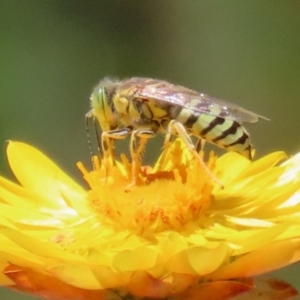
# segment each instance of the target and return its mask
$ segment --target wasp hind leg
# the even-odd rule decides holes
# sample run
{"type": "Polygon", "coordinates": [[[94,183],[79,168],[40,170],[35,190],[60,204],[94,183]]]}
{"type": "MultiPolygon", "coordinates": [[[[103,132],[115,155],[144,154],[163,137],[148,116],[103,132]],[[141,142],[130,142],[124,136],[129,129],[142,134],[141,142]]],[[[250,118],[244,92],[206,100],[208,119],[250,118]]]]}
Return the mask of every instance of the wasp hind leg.
{"type": "Polygon", "coordinates": [[[197,141],[195,145],[195,149],[197,153],[199,153],[204,150],[205,142],[205,140],[200,138],[197,138],[197,141]]]}
{"type": "MultiPolygon", "coordinates": [[[[160,158],[160,162],[159,168],[162,168],[165,162],[165,159],[168,153],[168,150],[172,144],[178,136],[179,135],[177,129],[176,131],[175,125],[172,129],[173,124],[172,124],[168,126],[168,131],[165,137],[164,141],[164,145],[163,147],[164,151],[161,157],[160,158]]],[[[182,134],[184,134],[188,135],[188,139],[185,139],[185,144],[191,146],[187,148],[191,148],[193,147],[195,152],[196,151],[199,155],[201,151],[203,151],[205,143],[205,140],[198,138],[195,144],[193,143],[185,129],[186,128],[182,128],[185,130],[185,134],[182,129],[182,134]]],[[[182,138],[182,135],[179,136],[182,138]]],[[[171,122],[175,122],[177,121],[173,121],[171,122]]]]}
{"type": "Polygon", "coordinates": [[[198,139],[196,146],[194,144],[190,136],[186,130],[186,128],[179,122],[175,120],[171,120],[168,126],[168,134],[166,135],[165,144],[164,142],[165,147],[169,147],[170,145],[170,135],[173,136],[171,135],[177,134],[182,140],[187,148],[191,151],[192,155],[196,158],[202,167],[212,180],[220,186],[223,187],[223,184],[216,177],[206,165],[203,160],[201,156],[199,155],[199,151],[204,145],[201,139],[198,139]]]}

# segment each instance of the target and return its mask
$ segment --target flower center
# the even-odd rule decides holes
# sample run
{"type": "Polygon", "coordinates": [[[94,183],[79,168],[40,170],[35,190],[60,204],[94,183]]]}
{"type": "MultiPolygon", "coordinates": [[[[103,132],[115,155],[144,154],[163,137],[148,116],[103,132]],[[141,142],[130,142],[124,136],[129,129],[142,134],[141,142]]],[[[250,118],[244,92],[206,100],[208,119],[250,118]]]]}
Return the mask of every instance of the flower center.
{"type": "Polygon", "coordinates": [[[164,161],[158,161],[154,167],[140,167],[139,173],[142,184],[129,190],[125,189],[129,185],[130,171],[129,163],[124,158],[122,164],[118,163],[114,166],[107,168],[103,162],[101,166],[97,164],[95,170],[91,172],[84,172],[84,176],[91,188],[89,195],[90,204],[101,222],[140,233],[161,231],[169,229],[176,230],[184,229],[186,225],[197,221],[200,215],[204,213],[210,205],[213,198],[211,193],[213,188],[212,180],[207,173],[195,159],[180,147],[181,144],[176,144],[168,155],[164,155],[164,161]]]}

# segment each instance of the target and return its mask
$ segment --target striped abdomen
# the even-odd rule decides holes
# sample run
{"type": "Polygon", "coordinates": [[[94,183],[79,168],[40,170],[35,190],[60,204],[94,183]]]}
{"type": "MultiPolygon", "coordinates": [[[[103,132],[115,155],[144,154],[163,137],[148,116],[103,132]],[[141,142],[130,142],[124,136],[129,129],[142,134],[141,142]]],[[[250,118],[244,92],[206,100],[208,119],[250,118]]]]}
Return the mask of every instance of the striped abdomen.
{"type": "Polygon", "coordinates": [[[201,114],[193,112],[189,109],[184,108],[178,115],[176,119],[186,127],[189,133],[197,137],[205,139],[207,141],[227,150],[237,152],[242,155],[250,159],[252,158],[251,152],[252,148],[251,141],[248,133],[242,125],[236,121],[231,119],[227,119],[216,116],[205,114],[201,114]]]}

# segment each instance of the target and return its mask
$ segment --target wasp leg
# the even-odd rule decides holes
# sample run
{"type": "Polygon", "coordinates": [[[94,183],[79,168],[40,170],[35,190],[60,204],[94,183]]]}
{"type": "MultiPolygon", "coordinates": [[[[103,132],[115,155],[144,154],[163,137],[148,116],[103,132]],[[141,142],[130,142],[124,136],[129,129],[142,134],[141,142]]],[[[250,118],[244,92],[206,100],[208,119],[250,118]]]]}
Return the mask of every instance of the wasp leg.
{"type": "Polygon", "coordinates": [[[130,142],[130,151],[132,159],[132,177],[131,182],[126,188],[126,190],[128,190],[132,187],[137,185],[140,183],[139,172],[141,168],[141,160],[143,152],[145,148],[145,146],[148,140],[149,139],[155,136],[155,131],[154,131],[150,129],[138,129],[133,131],[132,132],[130,142]]]}
{"type": "Polygon", "coordinates": [[[167,133],[165,136],[165,137],[163,145],[163,150],[164,150],[160,156],[158,163],[158,170],[163,169],[163,167],[166,162],[166,158],[168,155],[168,150],[177,137],[178,136],[176,133],[172,133],[168,130],[170,129],[168,125],[167,129],[167,133]]]}
{"type": "Polygon", "coordinates": [[[205,140],[200,138],[197,138],[197,141],[195,145],[195,149],[197,153],[200,153],[200,151],[203,151],[205,144],[205,140]]]}
{"type": "Polygon", "coordinates": [[[183,141],[186,146],[191,152],[194,156],[199,162],[200,164],[210,177],[212,180],[222,187],[223,187],[223,185],[214,175],[211,171],[206,165],[196,150],[195,146],[191,138],[187,132],[184,126],[179,122],[175,120],[171,120],[168,126],[168,133],[172,134],[177,133],[183,141]]]}
{"type": "Polygon", "coordinates": [[[115,152],[114,141],[116,140],[120,140],[124,139],[129,136],[131,132],[131,128],[124,128],[119,129],[115,130],[107,131],[102,132],[101,137],[101,142],[100,140],[102,150],[106,159],[111,159],[113,164],[114,164],[115,160],[115,152]]]}
{"type": "Polygon", "coordinates": [[[115,146],[115,140],[120,140],[124,139],[129,136],[131,132],[131,128],[127,127],[119,129],[115,130],[107,131],[102,132],[100,141],[105,165],[106,172],[106,176],[108,176],[109,166],[114,166],[115,164],[115,149],[114,144],[115,146]]]}

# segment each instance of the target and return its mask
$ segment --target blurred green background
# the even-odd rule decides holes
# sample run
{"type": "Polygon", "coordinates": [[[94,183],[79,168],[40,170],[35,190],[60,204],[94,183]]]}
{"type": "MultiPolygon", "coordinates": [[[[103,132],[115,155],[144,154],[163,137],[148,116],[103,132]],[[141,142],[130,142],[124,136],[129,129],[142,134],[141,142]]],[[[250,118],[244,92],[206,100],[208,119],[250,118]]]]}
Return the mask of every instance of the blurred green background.
{"type": "MultiPolygon", "coordinates": [[[[300,1],[246,0],[207,0],[203,1],[157,0],[103,1],[89,0],[30,0],[24,1],[0,0],[0,116],[1,174],[12,179],[5,158],[5,140],[10,139],[25,141],[41,149],[51,157],[65,170],[80,181],[80,177],[74,163],[79,160],[89,163],[89,152],[86,139],[84,116],[89,108],[89,94],[94,85],[104,76],[122,77],[143,76],[165,79],[235,103],[270,118],[270,122],[263,121],[247,127],[251,134],[259,156],[275,150],[284,150],[291,154],[300,150],[299,126],[300,96],[300,1]]],[[[300,265],[295,265],[276,273],[276,276],[287,280],[300,288],[299,276],[300,265]]],[[[0,293],[0,299],[33,299],[26,296],[14,294],[3,289],[0,293]]],[[[158,155],[161,145],[160,140],[155,140],[152,145],[158,155]]]]}

